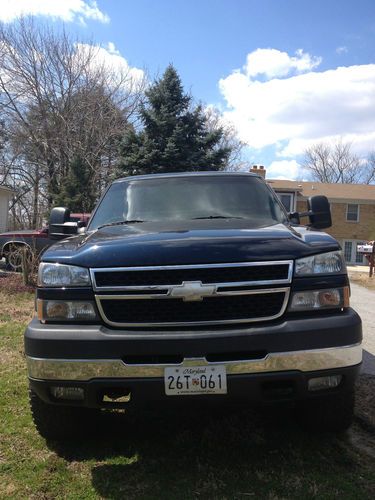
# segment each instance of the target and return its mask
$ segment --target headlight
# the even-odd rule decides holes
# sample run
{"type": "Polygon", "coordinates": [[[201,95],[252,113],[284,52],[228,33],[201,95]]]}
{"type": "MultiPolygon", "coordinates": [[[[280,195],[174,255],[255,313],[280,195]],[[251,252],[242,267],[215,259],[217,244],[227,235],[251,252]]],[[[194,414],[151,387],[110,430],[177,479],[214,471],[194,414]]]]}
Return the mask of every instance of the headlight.
{"type": "Polygon", "coordinates": [[[346,266],[341,251],[330,252],[298,259],[295,262],[295,270],[294,272],[295,276],[305,276],[319,274],[346,274],[346,266]]]}
{"type": "Polygon", "coordinates": [[[43,287],[85,287],[90,286],[91,283],[88,269],[76,266],[52,263],[42,263],[39,265],[38,280],[38,286],[43,287]]]}
{"type": "Polygon", "coordinates": [[[289,310],[293,312],[328,309],[341,309],[349,306],[349,287],[345,287],[341,288],[334,288],[293,292],[290,303],[289,310]]]}
{"type": "Polygon", "coordinates": [[[38,317],[41,322],[50,321],[94,321],[98,319],[96,312],[96,309],[93,302],[89,301],[75,301],[53,300],[44,300],[38,299],[37,303],[38,317]]]}

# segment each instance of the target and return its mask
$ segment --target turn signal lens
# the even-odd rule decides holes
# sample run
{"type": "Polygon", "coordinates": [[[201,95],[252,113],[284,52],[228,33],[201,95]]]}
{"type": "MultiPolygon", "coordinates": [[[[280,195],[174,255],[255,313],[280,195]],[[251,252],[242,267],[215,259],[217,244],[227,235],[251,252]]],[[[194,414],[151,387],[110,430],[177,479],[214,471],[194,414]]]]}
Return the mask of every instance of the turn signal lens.
{"type": "Polygon", "coordinates": [[[69,317],[69,306],[67,302],[57,301],[48,301],[46,305],[46,316],[51,319],[57,318],[56,319],[69,317]]]}
{"type": "Polygon", "coordinates": [[[50,321],[93,321],[97,319],[96,309],[93,302],[87,301],[72,301],[50,300],[44,300],[38,299],[37,309],[38,311],[38,318],[41,322],[50,321]]]}
{"type": "Polygon", "coordinates": [[[338,288],[295,292],[292,295],[289,311],[303,311],[319,309],[342,308],[349,307],[349,291],[347,286],[342,288],[338,288]]]}

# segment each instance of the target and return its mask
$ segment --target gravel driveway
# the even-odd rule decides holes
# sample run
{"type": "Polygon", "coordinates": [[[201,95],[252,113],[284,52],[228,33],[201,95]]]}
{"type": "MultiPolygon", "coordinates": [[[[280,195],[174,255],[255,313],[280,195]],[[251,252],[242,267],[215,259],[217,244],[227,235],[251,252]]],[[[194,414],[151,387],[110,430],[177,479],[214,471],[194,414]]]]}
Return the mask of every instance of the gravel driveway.
{"type": "Polygon", "coordinates": [[[352,293],[350,301],[353,308],[358,312],[362,319],[363,325],[363,346],[364,350],[363,355],[363,359],[362,372],[375,375],[375,292],[357,284],[351,282],[351,291],[352,293]]]}

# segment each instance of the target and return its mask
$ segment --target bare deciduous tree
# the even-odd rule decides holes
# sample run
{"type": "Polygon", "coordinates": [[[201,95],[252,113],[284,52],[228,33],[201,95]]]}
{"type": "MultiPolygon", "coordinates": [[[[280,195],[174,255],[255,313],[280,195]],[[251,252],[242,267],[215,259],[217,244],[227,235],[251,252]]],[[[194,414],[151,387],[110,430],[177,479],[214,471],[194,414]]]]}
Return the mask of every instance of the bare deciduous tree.
{"type": "Polygon", "coordinates": [[[215,107],[210,106],[205,109],[205,113],[207,117],[208,126],[213,130],[221,128],[223,132],[219,147],[224,148],[229,148],[231,152],[227,166],[225,170],[230,171],[237,171],[242,169],[244,164],[242,160],[242,151],[245,145],[246,144],[239,140],[235,127],[229,122],[224,120],[222,115],[215,107]]]}
{"type": "Polygon", "coordinates": [[[367,161],[367,178],[365,182],[367,184],[373,183],[375,178],[375,150],[369,153],[367,161]]]}
{"type": "Polygon", "coordinates": [[[375,155],[367,161],[361,159],[351,151],[352,146],[351,143],[345,143],[339,141],[333,145],[326,143],[316,143],[305,151],[305,158],[302,166],[311,173],[313,179],[325,183],[362,183],[369,184],[375,180],[375,155]]]}
{"type": "Polygon", "coordinates": [[[73,159],[79,156],[91,170],[93,183],[99,190],[112,174],[117,158],[118,141],[126,127],[130,126],[143,93],[145,82],[142,71],[130,69],[125,63],[114,68],[103,57],[102,49],[91,43],[83,43],[70,37],[63,29],[57,30],[34,23],[33,18],[21,18],[16,24],[0,24],[0,112],[7,134],[7,153],[2,152],[3,158],[0,175],[2,181],[15,187],[24,196],[29,192],[31,217],[30,224],[35,225],[42,209],[49,210],[73,159]]]}

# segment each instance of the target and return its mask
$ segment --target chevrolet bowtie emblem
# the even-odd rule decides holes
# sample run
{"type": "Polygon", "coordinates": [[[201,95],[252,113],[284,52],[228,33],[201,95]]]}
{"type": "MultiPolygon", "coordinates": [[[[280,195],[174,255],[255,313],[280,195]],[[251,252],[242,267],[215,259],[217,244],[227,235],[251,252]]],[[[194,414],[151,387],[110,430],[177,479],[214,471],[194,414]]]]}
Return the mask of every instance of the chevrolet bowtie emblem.
{"type": "Polygon", "coordinates": [[[208,297],[214,295],[216,291],[216,285],[206,285],[199,281],[185,281],[180,285],[174,286],[171,290],[170,297],[181,298],[185,301],[202,301],[203,297],[208,297]]]}

